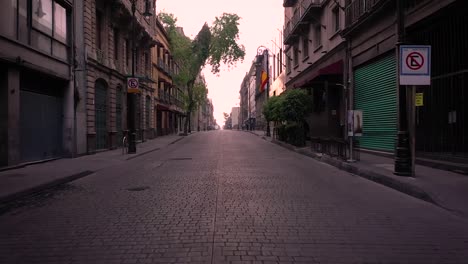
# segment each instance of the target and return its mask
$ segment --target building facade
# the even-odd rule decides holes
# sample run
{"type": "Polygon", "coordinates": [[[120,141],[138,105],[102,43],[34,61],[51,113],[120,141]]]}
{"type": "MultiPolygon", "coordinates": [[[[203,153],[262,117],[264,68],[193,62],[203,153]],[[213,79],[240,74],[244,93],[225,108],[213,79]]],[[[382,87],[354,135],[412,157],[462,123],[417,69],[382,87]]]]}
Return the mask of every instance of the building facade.
{"type": "Polygon", "coordinates": [[[65,0],[61,1],[52,0],[32,1],[15,0],[2,2],[0,13],[0,166],[9,166],[17,164],[63,157],[73,157],[76,153],[75,138],[76,138],[74,109],[77,101],[85,99],[77,98],[77,88],[74,81],[74,75],[80,65],[75,64],[76,58],[80,56],[81,49],[74,49],[74,40],[80,38],[80,23],[74,20],[75,14],[81,11],[80,1],[65,0]]]}
{"type": "Polygon", "coordinates": [[[232,107],[231,112],[231,116],[230,114],[232,121],[232,129],[240,129],[239,124],[240,107],[232,107]]]}
{"type": "Polygon", "coordinates": [[[86,91],[84,95],[86,99],[86,130],[87,153],[93,153],[99,150],[111,149],[120,145],[124,131],[128,129],[129,103],[131,96],[127,91],[126,79],[132,75],[132,44],[133,32],[135,36],[135,74],[140,80],[140,92],[136,97],[135,113],[137,140],[143,140],[154,136],[154,124],[151,118],[152,110],[151,106],[154,95],[154,80],[151,69],[151,48],[155,46],[155,15],[147,18],[142,15],[145,11],[145,1],[137,1],[135,17],[135,33],[132,29],[132,22],[131,1],[84,0],[84,36],[86,55],[86,91]]]}
{"type": "Polygon", "coordinates": [[[182,128],[184,114],[182,96],[184,89],[174,86],[172,81],[173,75],[178,73],[179,67],[171,55],[168,36],[163,26],[154,14],[154,0],[136,2],[135,20],[133,21],[130,0],[115,1],[103,0],[84,0],[84,41],[86,66],[85,71],[85,89],[83,94],[85,105],[85,118],[82,118],[86,128],[84,141],[87,147],[80,150],[86,153],[93,153],[97,151],[116,148],[121,145],[124,134],[128,131],[129,125],[130,110],[129,103],[132,97],[127,91],[127,78],[132,76],[133,66],[135,75],[139,80],[139,92],[136,96],[134,118],[136,125],[136,138],[137,142],[145,141],[156,137],[179,132],[182,128]],[[142,16],[149,12],[151,16],[142,16]],[[133,32],[132,22],[136,26],[133,32]]]}
{"type": "Polygon", "coordinates": [[[171,54],[168,35],[158,19],[156,22],[156,46],[152,48],[152,57],[153,75],[156,79],[154,95],[154,101],[153,108],[154,114],[153,118],[154,126],[157,135],[160,136],[176,133],[180,133],[183,129],[185,114],[183,107],[183,94],[187,91],[182,87],[178,87],[173,84],[173,76],[178,73],[179,67],[173,58],[171,54]]]}
{"type": "Polygon", "coordinates": [[[244,77],[240,86],[239,94],[240,99],[239,106],[240,104],[239,124],[240,124],[242,129],[246,129],[247,127],[247,122],[249,114],[249,76],[247,72],[244,77]]]}
{"type": "MultiPolygon", "coordinates": [[[[415,127],[416,155],[452,159],[468,156],[468,121],[467,93],[462,90],[468,77],[467,73],[468,65],[465,60],[467,43],[465,37],[468,32],[468,5],[466,1],[450,1],[412,0],[402,2],[403,12],[402,42],[406,44],[419,45],[432,45],[431,85],[416,87],[417,92],[424,94],[424,105],[416,108],[413,121],[409,125],[415,127]]],[[[397,53],[395,48],[398,40],[396,19],[396,1],[379,0],[364,4],[364,0],[346,1],[346,25],[343,35],[348,41],[349,56],[348,70],[350,74],[351,100],[353,108],[363,110],[363,136],[359,139],[362,148],[393,153],[395,149],[397,132],[398,113],[397,53]]],[[[412,106],[413,102],[409,101],[406,103],[412,106]]]]}
{"type": "Polygon", "coordinates": [[[346,116],[344,71],[345,51],[345,43],[341,35],[344,24],[345,14],[343,10],[344,0],[337,1],[319,0],[285,0],[283,4],[285,11],[284,39],[286,62],[286,70],[285,81],[286,89],[294,89],[298,88],[307,90],[312,98],[312,111],[307,120],[310,137],[330,137],[341,138],[345,136],[345,121],[346,116]]]}

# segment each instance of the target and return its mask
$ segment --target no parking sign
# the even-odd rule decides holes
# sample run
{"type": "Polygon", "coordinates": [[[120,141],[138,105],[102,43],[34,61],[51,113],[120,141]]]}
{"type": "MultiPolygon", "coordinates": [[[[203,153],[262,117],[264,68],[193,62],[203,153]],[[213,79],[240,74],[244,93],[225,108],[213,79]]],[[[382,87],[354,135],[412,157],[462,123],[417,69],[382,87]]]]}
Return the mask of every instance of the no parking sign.
{"type": "Polygon", "coordinates": [[[400,45],[400,85],[431,85],[431,46],[424,46],[404,45],[400,45]]]}

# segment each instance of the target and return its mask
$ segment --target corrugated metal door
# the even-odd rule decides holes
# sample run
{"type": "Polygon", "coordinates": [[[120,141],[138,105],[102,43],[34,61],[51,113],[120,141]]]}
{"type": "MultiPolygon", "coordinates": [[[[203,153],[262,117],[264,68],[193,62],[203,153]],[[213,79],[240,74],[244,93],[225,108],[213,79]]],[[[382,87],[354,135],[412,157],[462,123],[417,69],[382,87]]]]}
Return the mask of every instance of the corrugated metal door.
{"type": "Polygon", "coordinates": [[[62,98],[54,96],[46,95],[28,91],[21,90],[20,95],[20,106],[21,160],[25,162],[58,157],[61,155],[62,143],[62,98]]]}
{"type": "Polygon", "coordinates": [[[362,148],[394,152],[397,128],[397,107],[396,84],[396,62],[394,54],[383,58],[356,69],[354,74],[355,80],[355,109],[359,109],[363,110],[363,135],[359,140],[362,148]]]}
{"type": "Polygon", "coordinates": [[[104,149],[108,147],[107,118],[107,90],[104,84],[97,82],[95,88],[95,115],[96,137],[96,149],[104,149]]]}

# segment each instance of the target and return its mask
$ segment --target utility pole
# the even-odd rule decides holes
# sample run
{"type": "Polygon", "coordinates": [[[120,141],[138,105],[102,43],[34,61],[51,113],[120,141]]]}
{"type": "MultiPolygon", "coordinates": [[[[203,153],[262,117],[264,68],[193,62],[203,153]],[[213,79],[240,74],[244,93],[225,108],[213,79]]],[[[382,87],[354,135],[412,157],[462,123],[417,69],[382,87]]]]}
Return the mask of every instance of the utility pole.
{"type": "MultiPolygon", "coordinates": [[[[129,99],[128,103],[129,111],[128,121],[129,129],[129,137],[128,154],[132,154],[136,153],[136,122],[135,117],[136,97],[136,93],[131,93],[129,99]]],[[[132,7],[131,5],[132,13],[132,78],[136,77],[135,76],[135,62],[136,58],[135,31],[135,24],[136,0],[132,0],[132,7]]]]}
{"type": "MultiPolygon", "coordinates": [[[[129,110],[128,117],[129,136],[128,153],[132,154],[136,153],[136,118],[135,113],[136,115],[137,96],[135,92],[131,92],[129,96],[128,105],[129,110]]],[[[132,22],[131,29],[132,27],[132,73],[131,77],[136,78],[135,70],[136,64],[136,37],[135,32],[136,34],[135,23],[136,19],[135,15],[136,11],[136,2],[139,0],[131,0],[132,22]]],[[[145,0],[145,10],[142,15],[148,18],[153,15],[151,12],[152,7],[150,0],[145,0]]]]}
{"type": "Polygon", "coordinates": [[[397,70],[396,79],[397,77],[397,94],[398,116],[398,121],[397,144],[395,153],[394,174],[400,176],[412,176],[413,166],[408,127],[408,113],[406,105],[407,105],[407,93],[405,85],[400,85],[399,75],[400,67],[400,46],[404,44],[405,40],[405,30],[404,19],[403,0],[397,0],[397,21],[396,30],[398,39],[396,44],[397,70]]]}

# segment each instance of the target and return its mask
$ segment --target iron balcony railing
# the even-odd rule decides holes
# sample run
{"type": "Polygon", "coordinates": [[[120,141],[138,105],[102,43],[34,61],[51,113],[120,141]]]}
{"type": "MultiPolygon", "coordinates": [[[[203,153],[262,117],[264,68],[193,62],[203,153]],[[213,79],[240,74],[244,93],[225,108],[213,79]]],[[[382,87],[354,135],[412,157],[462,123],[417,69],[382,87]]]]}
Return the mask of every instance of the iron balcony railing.
{"type": "Polygon", "coordinates": [[[358,21],[365,15],[372,12],[377,5],[381,3],[388,1],[386,0],[354,0],[347,6],[345,10],[346,22],[346,27],[350,27],[351,26],[358,21]]]}
{"type": "Polygon", "coordinates": [[[319,11],[321,11],[324,0],[300,0],[297,4],[293,15],[290,20],[286,22],[284,29],[284,44],[289,45],[293,42],[298,35],[299,30],[301,25],[307,25],[316,20],[311,20],[311,18],[317,15],[319,11]]]}

